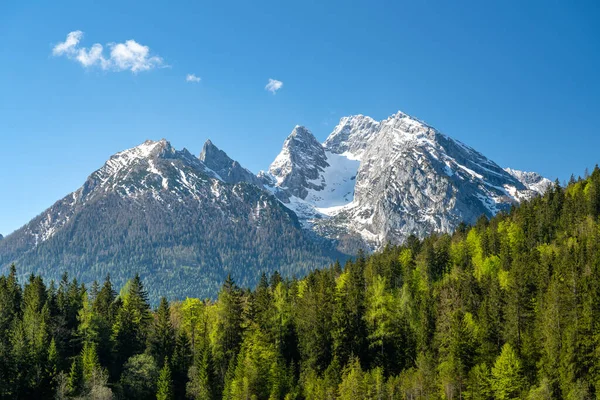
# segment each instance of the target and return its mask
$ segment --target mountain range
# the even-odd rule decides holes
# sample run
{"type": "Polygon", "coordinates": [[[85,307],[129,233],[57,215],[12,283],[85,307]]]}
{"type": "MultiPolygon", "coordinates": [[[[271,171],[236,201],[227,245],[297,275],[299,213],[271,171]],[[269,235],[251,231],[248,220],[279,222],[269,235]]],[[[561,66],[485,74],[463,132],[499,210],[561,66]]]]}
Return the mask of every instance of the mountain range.
{"type": "Polygon", "coordinates": [[[439,132],[435,128],[399,111],[381,122],[362,115],[344,117],[325,141],[321,144],[307,128],[297,125],[285,140],[281,151],[267,170],[254,175],[208,140],[197,158],[187,150],[175,150],[167,140],[151,141],[113,155],[101,168],[91,174],[80,188],[60,200],[20,229],[0,240],[0,267],[16,263],[21,270],[56,278],[66,271],[85,282],[111,275],[118,285],[137,271],[158,292],[177,298],[188,296],[212,296],[229,272],[242,286],[255,286],[261,272],[270,273],[276,270],[285,276],[302,275],[310,270],[353,255],[359,249],[376,250],[387,244],[401,243],[410,235],[422,237],[432,232],[451,232],[462,222],[473,224],[481,215],[490,216],[544,192],[551,182],[538,174],[502,168],[472,148],[439,132]]]}

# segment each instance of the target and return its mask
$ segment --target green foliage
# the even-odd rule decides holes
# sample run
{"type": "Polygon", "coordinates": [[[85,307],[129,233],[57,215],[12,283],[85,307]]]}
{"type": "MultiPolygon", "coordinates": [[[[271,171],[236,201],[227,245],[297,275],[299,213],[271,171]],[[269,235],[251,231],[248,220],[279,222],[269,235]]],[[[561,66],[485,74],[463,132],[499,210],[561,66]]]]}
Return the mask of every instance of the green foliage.
{"type": "Polygon", "coordinates": [[[146,339],[150,322],[152,318],[147,296],[138,274],[134,279],[130,281],[121,295],[122,306],[117,313],[115,322],[112,328],[112,340],[114,344],[114,355],[117,371],[125,361],[135,354],[144,351],[146,344],[146,339]]]}
{"type": "Polygon", "coordinates": [[[95,372],[101,368],[99,362],[95,343],[91,342],[86,342],[83,348],[81,357],[82,369],[82,374],[84,382],[88,382],[92,380],[95,372]]]}
{"type": "Polygon", "coordinates": [[[367,395],[367,387],[365,383],[365,379],[364,373],[361,367],[360,362],[357,358],[353,358],[348,364],[344,370],[342,380],[339,386],[338,391],[340,400],[365,399],[367,395]]]}
{"type": "Polygon", "coordinates": [[[156,400],[173,400],[173,384],[172,380],[170,366],[169,368],[168,358],[166,358],[164,364],[164,365],[159,374],[157,385],[157,389],[156,400]]]}
{"type": "Polygon", "coordinates": [[[172,325],[168,301],[163,297],[156,312],[148,334],[148,349],[154,358],[157,365],[164,365],[167,358],[173,353],[175,346],[175,331],[172,325]]]}
{"type": "Polygon", "coordinates": [[[164,298],[152,312],[142,280],[137,275],[116,295],[109,277],[101,287],[94,285],[89,289],[65,275],[58,284],[46,285],[40,276],[28,276],[21,287],[15,268],[0,278],[0,398],[16,399],[81,397],[116,398],[229,399],[458,399],[475,400],[506,399],[591,399],[600,397],[600,171],[596,170],[587,180],[574,181],[566,190],[555,185],[549,192],[489,221],[482,219],[473,227],[462,226],[454,235],[433,235],[421,241],[411,236],[403,246],[389,246],[375,254],[312,272],[302,279],[262,275],[255,290],[242,289],[228,276],[215,301],[192,298],[169,304],[164,298]]]}
{"type": "Polygon", "coordinates": [[[524,382],[523,373],[520,360],[510,344],[507,343],[503,346],[502,351],[492,369],[492,386],[496,399],[503,400],[515,399],[519,398],[524,386],[524,382]]]}
{"type": "Polygon", "coordinates": [[[72,396],[80,394],[82,390],[83,386],[83,374],[81,361],[78,357],[72,362],[69,374],[67,384],[67,393],[72,396]]]}
{"type": "Polygon", "coordinates": [[[156,395],[156,388],[159,372],[153,358],[147,354],[138,354],[129,358],[125,364],[122,376],[120,382],[123,394],[128,398],[143,399],[153,399],[156,395]]]}

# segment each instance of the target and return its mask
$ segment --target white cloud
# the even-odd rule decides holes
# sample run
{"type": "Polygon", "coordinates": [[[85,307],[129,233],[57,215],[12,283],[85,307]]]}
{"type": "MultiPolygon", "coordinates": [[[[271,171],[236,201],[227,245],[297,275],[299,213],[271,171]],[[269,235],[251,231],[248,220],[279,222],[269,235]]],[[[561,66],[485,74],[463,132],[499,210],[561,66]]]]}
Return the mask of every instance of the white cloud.
{"type": "Polygon", "coordinates": [[[56,45],[53,49],[52,53],[56,56],[65,56],[70,59],[78,62],[85,68],[97,66],[104,70],[120,71],[129,70],[134,73],[148,70],[158,67],[163,66],[163,59],[158,56],[150,54],[150,50],[148,46],[141,45],[134,40],[128,40],[123,43],[112,43],[108,44],[110,51],[109,57],[105,59],[104,52],[104,47],[98,43],[92,45],[89,49],[84,47],[79,47],[79,43],[83,37],[83,31],[73,31],[68,34],[65,41],[56,45]]]}
{"type": "Polygon", "coordinates": [[[76,48],[79,42],[83,36],[83,31],[73,31],[68,34],[65,42],[60,43],[53,48],[53,55],[57,56],[65,54],[72,54],[76,52],[76,48]]]}
{"type": "Polygon", "coordinates": [[[109,66],[109,61],[103,57],[103,46],[99,44],[94,44],[89,50],[82,48],[78,50],[75,59],[79,62],[85,67],[89,67],[94,65],[98,63],[103,69],[107,69],[109,66]]]}
{"type": "Polygon", "coordinates": [[[148,70],[163,64],[163,60],[157,56],[150,56],[150,50],[148,46],[144,46],[132,40],[128,40],[124,43],[111,44],[111,59],[119,70],[130,70],[135,73],[136,72],[148,70]]]}
{"type": "Polygon", "coordinates": [[[266,86],[265,85],[265,90],[269,91],[274,94],[283,86],[283,82],[281,81],[269,78],[269,80],[266,86]]]}
{"type": "Polygon", "coordinates": [[[195,74],[187,74],[186,79],[187,82],[198,83],[201,81],[201,78],[196,76],[195,74]]]}

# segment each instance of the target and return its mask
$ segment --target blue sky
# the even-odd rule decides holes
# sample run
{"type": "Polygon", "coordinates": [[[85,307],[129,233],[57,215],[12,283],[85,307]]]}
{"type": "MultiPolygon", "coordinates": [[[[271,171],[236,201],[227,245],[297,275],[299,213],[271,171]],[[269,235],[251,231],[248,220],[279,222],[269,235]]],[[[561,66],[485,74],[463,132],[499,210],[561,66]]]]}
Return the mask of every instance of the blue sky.
{"type": "Polygon", "coordinates": [[[598,1],[363,1],[258,1],[210,2],[94,1],[29,2],[8,0],[0,3],[0,185],[0,233],[8,234],[77,187],[112,154],[150,139],[167,138],[177,148],[185,147],[197,155],[207,137],[253,172],[267,168],[295,124],[306,125],[320,139],[324,139],[342,116],[361,113],[380,120],[400,110],[422,119],[447,134],[469,144],[503,166],[537,171],[551,178],[567,179],[600,161],[600,133],[597,122],[600,98],[600,7],[598,1]],[[73,31],[83,32],[77,45],[52,52],[73,31]],[[264,88],[270,78],[284,83],[274,94],[264,88]],[[94,44],[103,45],[102,53],[88,53],[94,44]],[[188,73],[200,78],[200,82],[186,81],[188,73]],[[75,58],[84,51],[86,66],[75,58]]]}

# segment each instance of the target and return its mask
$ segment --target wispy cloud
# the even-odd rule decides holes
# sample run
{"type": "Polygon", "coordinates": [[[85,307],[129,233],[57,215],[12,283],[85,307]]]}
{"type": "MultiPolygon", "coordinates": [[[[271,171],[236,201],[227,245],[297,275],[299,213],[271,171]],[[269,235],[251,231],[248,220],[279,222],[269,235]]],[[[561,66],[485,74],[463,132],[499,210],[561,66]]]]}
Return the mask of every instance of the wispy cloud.
{"type": "Polygon", "coordinates": [[[201,78],[197,76],[194,74],[187,74],[186,79],[187,82],[198,83],[201,81],[201,78]]]}
{"type": "Polygon", "coordinates": [[[133,40],[128,40],[123,43],[111,43],[107,44],[109,51],[107,58],[104,54],[104,48],[100,43],[93,44],[90,48],[80,47],[80,43],[84,35],[82,31],[73,31],[68,34],[65,41],[58,44],[53,48],[52,53],[55,56],[65,56],[70,59],[79,63],[84,67],[88,68],[97,66],[103,70],[118,71],[123,71],[128,70],[134,73],[142,71],[150,70],[154,68],[164,66],[163,59],[156,55],[151,55],[149,47],[140,44],[133,40]]]}
{"type": "Polygon", "coordinates": [[[266,86],[265,85],[265,90],[269,91],[274,94],[283,86],[283,82],[278,80],[269,78],[269,80],[266,86]]]}

